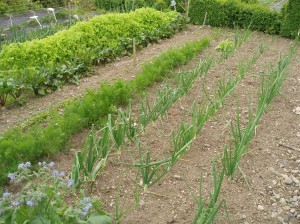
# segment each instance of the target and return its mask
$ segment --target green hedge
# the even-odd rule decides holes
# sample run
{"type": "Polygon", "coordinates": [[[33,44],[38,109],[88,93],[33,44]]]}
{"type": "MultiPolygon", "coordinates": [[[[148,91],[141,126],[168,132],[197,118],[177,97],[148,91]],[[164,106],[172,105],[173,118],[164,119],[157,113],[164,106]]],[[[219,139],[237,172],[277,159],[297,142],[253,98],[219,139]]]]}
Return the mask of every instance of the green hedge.
{"type": "Polygon", "coordinates": [[[273,11],[265,6],[258,4],[249,4],[241,2],[237,0],[193,0],[190,9],[190,13],[191,21],[196,24],[202,24],[207,11],[207,24],[214,26],[224,26],[232,28],[236,26],[244,28],[249,26],[251,23],[251,29],[260,31],[272,34],[279,34],[280,32],[281,16],[277,12],[273,11]]]}
{"type": "Polygon", "coordinates": [[[139,9],[131,13],[123,14],[113,13],[95,17],[87,22],[80,22],[73,26],[68,30],[61,31],[49,37],[39,40],[35,40],[22,43],[15,43],[4,47],[0,54],[0,99],[4,97],[1,94],[1,88],[14,89],[11,95],[15,96],[16,89],[25,87],[33,90],[35,94],[43,94],[60,88],[67,81],[78,82],[78,74],[85,70],[90,64],[114,60],[116,58],[132,52],[132,40],[134,37],[138,46],[146,46],[150,42],[155,42],[162,38],[167,38],[171,36],[185,25],[185,20],[179,13],[173,12],[164,13],[148,8],[146,9],[139,9]],[[10,84],[9,88],[5,87],[10,84]]]}
{"type": "Polygon", "coordinates": [[[300,1],[298,0],[289,0],[287,4],[282,8],[283,20],[281,28],[281,34],[282,36],[295,38],[298,34],[298,32],[300,28],[300,1]]]}
{"type": "Polygon", "coordinates": [[[209,45],[211,41],[207,38],[202,38],[201,40],[191,43],[179,48],[169,50],[143,66],[141,72],[137,74],[136,78],[127,82],[120,80],[112,84],[103,83],[97,92],[88,89],[88,95],[80,100],[73,101],[64,107],[64,111],[61,116],[55,109],[51,112],[47,119],[36,123],[25,130],[18,128],[5,132],[0,138],[0,183],[4,183],[7,181],[6,174],[16,169],[18,163],[25,161],[36,162],[44,156],[50,156],[62,149],[71,136],[92,124],[96,124],[106,119],[108,113],[112,113],[116,111],[116,107],[127,102],[135,92],[143,90],[154,82],[163,79],[170,70],[178,66],[186,63],[209,45]]]}

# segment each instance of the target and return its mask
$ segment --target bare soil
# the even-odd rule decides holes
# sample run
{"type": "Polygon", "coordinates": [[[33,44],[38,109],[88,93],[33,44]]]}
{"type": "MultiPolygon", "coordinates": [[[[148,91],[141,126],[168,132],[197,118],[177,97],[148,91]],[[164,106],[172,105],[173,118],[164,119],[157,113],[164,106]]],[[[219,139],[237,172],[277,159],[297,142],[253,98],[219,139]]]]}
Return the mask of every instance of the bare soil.
{"type": "MultiPolygon", "coordinates": [[[[280,52],[286,54],[292,41],[280,37],[276,37],[254,32],[249,39],[226,60],[216,65],[203,77],[198,78],[188,95],[184,96],[169,109],[167,116],[147,126],[145,133],[138,138],[146,145],[143,150],[150,150],[152,162],[161,159],[169,155],[170,134],[172,130],[177,130],[182,119],[190,122],[191,107],[194,101],[199,106],[206,103],[202,83],[208,95],[213,95],[219,80],[236,74],[239,63],[248,59],[257,51],[261,42],[266,45],[266,49],[257,62],[235,88],[234,92],[227,98],[223,107],[206,123],[188,151],[159,182],[154,185],[145,193],[134,181],[140,183],[142,179],[137,168],[121,163],[138,163],[138,149],[136,143],[127,142],[122,149],[121,157],[113,156],[109,157],[107,167],[97,178],[93,192],[93,196],[99,198],[104,204],[104,209],[113,216],[116,204],[117,189],[120,185],[120,197],[119,204],[132,209],[122,218],[122,223],[137,224],[149,223],[154,224],[181,223],[191,223],[197,211],[197,205],[191,194],[191,191],[198,195],[201,175],[202,179],[203,194],[206,198],[213,189],[212,168],[212,161],[215,161],[219,169],[224,145],[231,139],[230,130],[230,121],[235,119],[236,109],[240,109],[243,128],[247,123],[247,117],[249,105],[255,110],[261,74],[267,74],[268,68],[276,66],[280,52]],[[134,207],[136,190],[139,189],[140,202],[138,206],[134,207]]],[[[287,77],[280,92],[271,103],[267,113],[263,115],[246,154],[242,158],[240,165],[241,171],[238,170],[231,181],[225,177],[222,188],[220,198],[225,200],[228,207],[229,216],[231,223],[252,224],[296,223],[300,223],[300,116],[295,109],[300,106],[300,48],[296,54],[287,71],[287,77]]],[[[129,79],[135,75],[139,68],[132,68],[132,58],[124,58],[120,61],[95,69],[95,75],[86,79],[82,82],[80,87],[68,86],[57,92],[42,99],[38,99],[26,109],[17,109],[14,116],[10,118],[17,124],[21,119],[17,117],[28,112],[35,113],[43,101],[50,100],[44,104],[46,108],[58,100],[63,100],[73,95],[84,93],[84,88],[96,86],[100,80],[113,80],[118,75],[125,79],[129,79]]],[[[169,47],[178,45],[208,35],[216,37],[215,30],[193,26],[187,30],[178,34],[169,40],[165,40],[158,44],[149,46],[138,54],[139,64],[143,63],[169,47]]],[[[54,158],[58,168],[69,172],[73,161],[74,152],[81,149],[88,130],[84,130],[70,141],[66,151],[54,158]]],[[[225,30],[215,38],[210,48],[186,66],[180,69],[187,70],[195,68],[200,59],[211,55],[219,41],[233,37],[233,32],[225,30]]],[[[150,98],[153,102],[157,90],[162,84],[156,83],[147,91],[150,98]]],[[[227,223],[227,219],[223,208],[215,223],[227,223]]],[[[136,118],[139,111],[139,101],[133,102],[133,113],[136,118]]],[[[11,115],[5,111],[5,116],[11,115]]],[[[10,125],[3,123],[6,127],[10,125]]]]}

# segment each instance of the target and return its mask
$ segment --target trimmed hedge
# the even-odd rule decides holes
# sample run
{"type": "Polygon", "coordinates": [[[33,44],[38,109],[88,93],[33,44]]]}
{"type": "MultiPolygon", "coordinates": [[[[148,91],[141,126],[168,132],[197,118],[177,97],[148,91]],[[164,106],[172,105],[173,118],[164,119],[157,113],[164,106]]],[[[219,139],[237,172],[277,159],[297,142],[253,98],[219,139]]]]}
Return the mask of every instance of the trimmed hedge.
{"type": "Polygon", "coordinates": [[[228,27],[233,28],[236,26],[244,28],[249,26],[251,23],[251,29],[261,31],[266,33],[275,34],[280,34],[281,15],[265,6],[258,4],[249,4],[245,3],[235,0],[193,0],[191,4],[190,11],[190,17],[192,22],[196,24],[202,24],[207,11],[207,24],[214,26],[228,27]]]}
{"type": "Polygon", "coordinates": [[[22,43],[15,43],[4,47],[0,54],[0,99],[2,98],[1,93],[1,88],[14,89],[10,94],[12,95],[17,89],[22,87],[33,90],[36,95],[43,94],[53,91],[59,88],[66,82],[70,81],[74,83],[78,82],[78,74],[81,74],[90,64],[114,60],[115,58],[132,53],[132,40],[134,37],[138,46],[146,46],[150,42],[155,42],[162,38],[166,38],[170,37],[178,30],[182,29],[185,25],[185,19],[179,13],[173,12],[164,13],[148,8],[146,9],[139,9],[131,13],[123,14],[113,13],[95,17],[87,22],[80,22],[73,26],[68,30],[61,31],[49,37],[39,40],[35,40],[22,43]],[[9,88],[5,87],[9,84],[9,88]]]}
{"type": "Polygon", "coordinates": [[[156,81],[163,79],[171,69],[186,63],[204,49],[209,46],[210,42],[209,38],[202,38],[201,40],[187,44],[183,47],[169,50],[160,55],[151,62],[144,65],[141,72],[137,74],[136,78],[130,81],[126,81],[120,80],[112,84],[107,83],[103,83],[97,92],[88,89],[88,95],[80,100],[71,101],[65,108],[62,115],[55,110],[51,111],[47,119],[36,123],[35,125],[28,127],[24,130],[21,128],[16,128],[6,132],[0,137],[0,183],[4,183],[8,180],[6,176],[8,172],[15,170],[19,163],[26,161],[36,162],[44,156],[49,156],[54,154],[61,150],[72,135],[93,124],[100,123],[107,117],[107,114],[115,112],[117,106],[128,102],[135,92],[143,90],[156,81]]]}
{"type": "Polygon", "coordinates": [[[298,32],[300,29],[300,1],[298,0],[289,0],[287,4],[283,7],[281,12],[283,16],[283,20],[280,33],[282,36],[295,38],[298,34],[298,32]]]}

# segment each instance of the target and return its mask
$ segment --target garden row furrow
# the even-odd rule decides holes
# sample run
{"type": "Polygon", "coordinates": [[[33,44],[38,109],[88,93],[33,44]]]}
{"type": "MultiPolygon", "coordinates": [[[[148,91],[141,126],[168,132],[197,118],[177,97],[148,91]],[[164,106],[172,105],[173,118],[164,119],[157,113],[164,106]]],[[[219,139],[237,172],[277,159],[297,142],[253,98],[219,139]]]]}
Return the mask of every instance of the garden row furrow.
{"type": "MultiPolygon", "coordinates": [[[[182,115],[178,115],[177,118],[173,116],[172,115],[172,119],[169,119],[168,117],[167,121],[168,125],[162,124],[160,124],[160,121],[154,122],[156,123],[155,128],[150,128],[153,130],[151,131],[146,131],[146,135],[144,139],[143,137],[143,140],[147,139],[152,140],[156,139],[162,141],[159,139],[168,139],[168,132],[169,134],[171,129],[172,129],[175,127],[174,124],[175,122],[178,126],[178,121],[181,119],[182,115]],[[164,130],[163,132],[167,135],[161,136],[162,131],[161,133],[157,130],[167,127],[171,127],[171,128],[169,131],[169,132],[164,130]]],[[[154,153],[154,157],[160,157],[156,155],[159,154],[168,155],[167,149],[165,153],[162,152],[164,147],[164,144],[168,145],[170,143],[167,141],[160,145],[160,149],[158,152],[155,150],[154,149],[156,144],[157,144],[156,141],[149,141],[151,142],[146,141],[149,148],[152,148],[151,152],[152,155],[154,153]],[[153,149],[154,151],[152,152],[153,149]]],[[[129,160],[132,161],[132,158],[125,158],[124,160],[127,161],[129,160]]],[[[119,173],[120,172],[120,168],[119,167],[115,167],[116,171],[117,169],[119,173]]],[[[102,178],[106,179],[107,178],[106,174],[105,176],[100,178],[100,183],[102,178]]],[[[110,170],[113,168],[111,167],[107,168],[110,170]]],[[[177,103],[177,108],[179,104],[180,106],[180,103],[177,103]]],[[[181,113],[183,114],[187,113],[185,112],[181,113]]],[[[247,55],[245,52],[245,56],[247,55]]],[[[191,98],[191,96],[188,97],[191,98]]],[[[136,157],[133,155],[132,155],[132,156],[136,157]]],[[[174,108],[173,106],[172,109],[174,108]]],[[[96,184],[97,186],[97,181],[96,184]]]]}
{"type": "MultiPolygon", "coordinates": [[[[171,170],[170,175],[163,182],[164,188],[154,188],[157,195],[147,194],[143,199],[145,201],[151,202],[155,201],[158,195],[161,195],[160,200],[160,208],[168,209],[174,211],[173,216],[171,213],[169,220],[172,220],[175,216],[177,221],[182,222],[185,220],[192,220],[192,218],[195,214],[195,212],[191,212],[190,205],[186,198],[190,195],[183,182],[180,178],[185,180],[189,179],[188,183],[196,193],[199,186],[199,182],[200,168],[201,168],[205,184],[203,188],[203,194],[208,195],[212,188],[212,184],[210,176],[210,163],[214,158],[218,160],[218,152],[222,155],[222,145],[224,142],[224,135],[221,134],[223,130],[218,127],[218,119],[216,116],[207,126],[210,128],[206,128],[203,134],[193,145],[191,151],[194,152],[189,153],[180,161],[174,167],[175,170],[171,170]],[[216,139],[210,140],[213,136],[217,137],[219,134],[222,141],[220,146],[216,143],[216,139]],[[178,191],[171,194],[171,191],[176,189],[178,191]],[[180,217],[175,215],[180,213],[180,217]],[[169,189],[168,191],[164,191],[164,189],[169,189]]],[[[135,219],[128,219],[131,221],[136,221],[140,217],[146,218],[139,223],[150,220],[156,210],[147,214],[141,211],[148,211],[147,206],[154,207],[149,204],[144,208],[146,209],[139,210],[138,214],[134,214],[135,219]]],[[[225,106],[225,110],[220,111],[220,115],[228,112],[227,108],[232,110],[228,113],[232,116],[236,111],[229,106],[225,106]]],[[[234,205],[229,207],[229,211],[235,213],[234,204],[235,197],[232,195],[229,201],[234,205]]],[[[275,53],[278,54],[277,49],[270,53],[266,52],[264,56],[271,55],[275,53]]],[[[242,84],[238,91],[240,94],[244,88],[242,84]]],[[[267,71],[260,66],[256,68],[262,71],[267,71]]],[[[245,193],[249,193],[247,190],[247,186],[244,182],[245,193]]],[[[226,222],[226,218],[219,220],[219,222],[226,222]]],[[[249,97],[244,95],[246,102],[249,97]]],[[[244,83],[248,82],[249,78],[247,78],[244,83]]],[[[243,208],[239,208],[239,212],[243,210],[243,208]]],[[[159,223],[158,220],[152,223],[159,223]]],[[[230,101],[234,104],[234,99],[230,101]]],[[[283,47],[286,47],[286,43],[283,47]]],[[[223,123],[222,127],[224,127],[223,123]]]]}
{"type": "MultiPolygon", "coordinates": [[[[191,205],[192,197],[188,191],[184,180],[186,180],[189,186],[197,192],[199,188],[200,175],[202,174],[205,185],[203,187],[203,195],[208,195],[213,187],[211,175],[211,161],[220,159],[222,155],[224,141],[227,135],[223,133],[226,126],[236,112],[235,99],[232,95],[225,103],[226,107],[204,127],[202,134],[194,143],[189,153],[181,160],[175,166],[162,182],[163,188],[160,186],[152,188],[157,194],[162,196],[158,197],[150,193],[144,196],[143,201],[150,203],[145,205],[145,210],[139,209],[139,213],[135,213],[128,219],[129,221],[139,220],[142,216],[144,220],[139,223],[151,220],[151,217],[162,208],[172,211],[169,216],[168,220],[174,219],[180,223],[188,220],[192,220],[195,214],[195,204],[191,205]],[[147,215],[144,211],[151,212],[147,215]]],[[[254,76],[248,76],[245,80],[240,83],[236,90],[237,92],[236,96],[240,96],[239,105],[247,105],[249,95],[245,92],[245,85],[250,82],[256,87],[254,91],[250,91],[256,99],[256,93],[259,88],[253,82],[254,76]]],[[[227,204],[229,207],[229,213],[234,215],[234,219],[239,218],[237,211],[241,212],[246,209],[242,207],[235,208],[236,201],[234,189],[230,192],[230,188],[233,184],[224,183],[231,196],[226,196],[227,204]]],[[[251,73],[267,72],[267,67],[264,63],[278,55],[279,51],[271,47],[262,56],[265,60],[253,69],[251,73]]],[[[238,183],[243,185],[243,195],[238,196],[239,200],[246,198],[250,199],[249,192],[246,184],[241,179],[238,183]]],[[[286,49],[288,41],[281,39],[282,47],[278,50],[286,49]]],[[[226,223],[226,217],[217,222],[226,223]]],[[[190,101],[186,104],[182,104],[183,107],[190,104],[190,101]]],[[[263,188],[254,192],[259,193],[263,188]]],[[[152,223],[159,223],[158,219],[152,223]]],[[[255,79],[259,81],[259,75],[255,79]]],[[[236,219],[234,223],[239,223],[236,219]]],[[[272,62],[274,66],[275,61],[272,62]]],[[[256,187],[252,185],[250,187],[256,187]]],[[[257,209],[255,206],[253,209],[257,209]]]]}

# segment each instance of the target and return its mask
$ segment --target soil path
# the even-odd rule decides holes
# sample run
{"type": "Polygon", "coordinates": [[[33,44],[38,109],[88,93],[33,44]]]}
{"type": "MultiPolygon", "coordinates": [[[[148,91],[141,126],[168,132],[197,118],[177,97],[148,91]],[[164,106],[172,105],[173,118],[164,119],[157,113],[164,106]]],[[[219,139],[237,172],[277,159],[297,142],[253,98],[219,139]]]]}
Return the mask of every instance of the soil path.
{"type": "Polygon", "coordinates": [[[137,53],[137,61],[138,63],[136,67],[133,66],[133,59],[130,57],[125,57],[118,61],[97,67],[94,67],[93,75],[82,79],[79,86],[71,85],[65,86],[60,90],[46,96],[39,98],[30,98],[27,104],[19,108],[9,108],[11,109],[0,110],[0,134],[6,130],[14,126],[22,123],[32,117],[59,105],[65,100],[80,96],[85,94],[87,88],[96,89],[101,81],[105,80],[110,81],[120,78],[127,80],[132,78],[141,69],[141,65],[160,53],[172,47],[177,47],[185,43],[194,41],[203,37],[211,35],[211,29],[207,28],[201,28],[198,26],[189,26],[185,31],[178,33],[171,38],[160,41],[159,43],[150,45],[137,53]]]}

